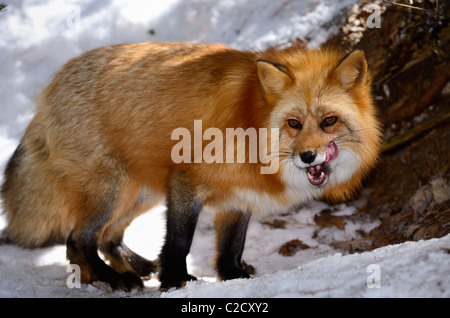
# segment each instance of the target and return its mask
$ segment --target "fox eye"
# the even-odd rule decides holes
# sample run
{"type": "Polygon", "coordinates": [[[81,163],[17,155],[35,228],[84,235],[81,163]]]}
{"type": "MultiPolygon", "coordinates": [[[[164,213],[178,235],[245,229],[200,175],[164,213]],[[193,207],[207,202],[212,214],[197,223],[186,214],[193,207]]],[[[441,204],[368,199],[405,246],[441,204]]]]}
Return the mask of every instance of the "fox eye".
{"type": "Polygon", "coordinates": [[[301,130],[302,128],[302,126],[298,120],[294,119],[288,119],[287,121],[289,126],[294,129],[301,130]]]}
{"type": "Polygon", "coordinates": [[[326,127],[334,125],[337,121],[339,119],[335,116],[328,116],[330,117],[326,117],[321,124],[322,127],[326,127]]]}

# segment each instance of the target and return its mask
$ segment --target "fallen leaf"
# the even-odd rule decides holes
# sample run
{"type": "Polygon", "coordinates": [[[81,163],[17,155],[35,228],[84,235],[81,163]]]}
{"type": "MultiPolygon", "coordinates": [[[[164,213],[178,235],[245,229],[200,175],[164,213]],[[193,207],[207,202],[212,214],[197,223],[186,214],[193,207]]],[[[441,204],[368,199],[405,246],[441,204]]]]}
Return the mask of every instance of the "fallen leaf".
{"type": "Polygon", "coordinates": [[[284,256],[290,256],[294,255],[297,251],[306,249],[310,248],[309,246],[305,244],[301,241],[297,239],[294,239],[290,241],[283,244],[279,250],[278,253],[284,256]]]}
{"type": "Polygon", "coordinates": [[[353,253],[356,251],[365,251],[369,250],[373,242],[374,238],[375,237],[367,237],[365,238],[346,241],[339,241],[331,243],[333,246],[347,250],[351,253],[353,253]]]}
{"type": "Polygon", "coordinates": [[[273,222],[267,221],[263,222],[264,225],[267,225],[271,227],[271,228],[275,228],[284,229],[285,227],[286,221],[277,219],[276,219],[272,221],[273,222]]]}
{"type": "Polygon", "coordinates": [[[250,275],[252,275],[256,273],[256,271],[255,267],[250,264],[248,264],[243,260],[242,259],[241,264],[242,266],[245,271],[250,275]]]}
{"type": "Polygon", "coordinates": [[[447,201],[448,200],[450,200],[450,187],[448,183],[441,177],[436,179],[435,179],[430,182],[432,187],[433,199],[435,204],[440,204],[447,201]]]}
{"type": "Polygon", "coordinates": [[[429,205],[433,195],[432,190],[430,185],[425,185],[418,189],[412,197],[410,198],[409,203],[410,207],[413,209],[417,216],[418,215],[419,215],[425,212],[425,211],[429,205]]]}
{"type": "Polygon", "coordinates": [[[334,225],[339,229],[342,230],[345,228],[342,217],[335,216],[331,214],[333,212],[329,209],[324,209],[317,215],[314,218],[315,223],[319,226],[326,228],[330,227],[334,225]]]}

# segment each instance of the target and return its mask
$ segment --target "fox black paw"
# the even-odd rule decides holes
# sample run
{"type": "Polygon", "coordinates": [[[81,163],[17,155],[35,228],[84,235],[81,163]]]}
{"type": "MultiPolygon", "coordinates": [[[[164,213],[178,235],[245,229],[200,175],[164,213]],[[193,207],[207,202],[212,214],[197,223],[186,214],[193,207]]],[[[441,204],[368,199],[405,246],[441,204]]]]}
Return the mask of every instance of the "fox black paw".
{"type": "Polygon", "coordinates": [[[186,274],[181,277],[172,276],[168,275],[162,275],[160,278],[161,286],[160,284],[160,289],[163,290],[167,290],[174,287],[177,288],[185,286],[186,282],[189,281],[194,281],[198,279],[192,275],[186,274]]]}
{"type": "Polygon", "coordinates": [[[113,290],[122,290],[128,292],[132,291],[133,290],[142,290],[144,287],[141,278],[134,274],[130,272],[127,272],[120,274],[113,278],[107,281],[113,290]]]}
{"type": "Polygon", "coordinates": [[[228,280],[240,278],[250,278],[250,275],[243,269],[239,267],[225,267],[227,268],[222,268],[218,270],[218,274],[220,279],[223,280],[228,280]]]}

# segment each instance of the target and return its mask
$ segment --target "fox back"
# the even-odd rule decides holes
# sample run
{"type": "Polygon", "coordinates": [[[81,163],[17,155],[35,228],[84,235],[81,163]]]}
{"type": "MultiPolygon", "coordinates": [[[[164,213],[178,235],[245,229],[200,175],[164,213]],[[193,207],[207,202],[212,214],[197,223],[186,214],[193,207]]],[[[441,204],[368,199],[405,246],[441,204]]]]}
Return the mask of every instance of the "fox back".
{"type": "Polygon", "coordinates": [[[370,91],[370,78],[363,52],[357,51],[344,55],[332,49],[310,50],[293,48],[260,52],[243,52],[220,45],[176,43],[140,43],[105,47],[91,51],[69,61],[38,97],[36,113],[6,168],[2,194],[8,224],[5,232],[11,241],[30,247],[62,242],[67,243],[67,256],[71,263],[80,264],[83,282],[104,281],[118,289],[142,288],[140,277],[159,270],[161,288],[178,287],[194,277],[187,273],[185,259],[189,251],[198,215],[204,207],[216,211],[217,253],[216,266],[220,279],[249,277],[240,264],[248,221],[252,214],[279,212],[314,199],[344,200],[350,197],[377,160],[381,135],[370,91]],[[165,200],[167,208],[167,230],[165,243],[157,262],[146,260],[130,250],[122,242],[124,230],[134,218],[165,200]],[[108,267],[97,255],[99,249],[111,263],[108,267]]]}

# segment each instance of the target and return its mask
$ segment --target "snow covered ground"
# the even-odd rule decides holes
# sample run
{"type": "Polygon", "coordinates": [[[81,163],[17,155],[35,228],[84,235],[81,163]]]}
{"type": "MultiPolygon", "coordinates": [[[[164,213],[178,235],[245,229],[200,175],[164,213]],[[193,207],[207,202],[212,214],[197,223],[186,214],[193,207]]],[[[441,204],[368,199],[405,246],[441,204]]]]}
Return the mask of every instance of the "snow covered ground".
{"type": "MultiPolygon", "coordinates": [[[[201,280],[189,283],[183,288],[162,293],[158,289],[158,281],[153,278],[145,283],[145,291],[137,293],[109,292],[103,288],[82,284],[80,288],[69,288],[67,282],[69,275],[64,246],[30,250],[11,245],[0,245],[0,297],[246,297],[450,297],[450,235],[439,239],[389,246],[361,254],[342,255],[340,250],[332,248],[329,243],[359,238],[358,230],[368,231],[378,224],[363,221],[357,222],[346,221],[343,231],[335,226],[318,230],[313,218],[329,206],[323,203],[315,202],[298,210],[264,220],[270,222],[276,218],[287,222],[284,229],[273,228],[256,219],[252,221],[249,228],[243,259],[257,269],[251,280],[216,281],[211,263],[214,256],[214,235],[210,213],[205,213],[201,216],[188,261],[189,270],[201,280]],[[299,251],[292,256],[282,256],[277,252],[284,243],[297,238],[310,248],[299,251]]],[[[323,1],[225,0],[213,1],[203,0],[137,1],[115,0],[108,1],[88,0],[70,1],[12,0],[5,12],[0,13],[0,48],[2,64],[0,71],[0,169],[3,170],[33,114],[33,100],[60,67],[69,59],[85,51],[101,46],[120,43],[146,41],[176,41],[221,42],[239,49],[263,49],[269,46],[283,46],[296,37],[308,38],[311,47],[318,46],[334,29],[322,26],[342,9],[354,4],[356,0],[323,1]]],[[[158,207],[134,221],[126,233],[125,242],[137,252],[151,259],[157,257],[164,234],[164,207],[158,207]]],[[[334,215],[343,216],[356,213],[356,207],[344,205],[331,207],[334,215]]],[[[0,229],[5,226],[3,215],[0,219],[0,229]]]]}

